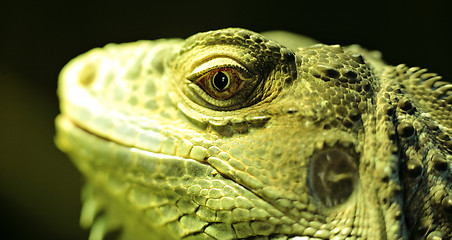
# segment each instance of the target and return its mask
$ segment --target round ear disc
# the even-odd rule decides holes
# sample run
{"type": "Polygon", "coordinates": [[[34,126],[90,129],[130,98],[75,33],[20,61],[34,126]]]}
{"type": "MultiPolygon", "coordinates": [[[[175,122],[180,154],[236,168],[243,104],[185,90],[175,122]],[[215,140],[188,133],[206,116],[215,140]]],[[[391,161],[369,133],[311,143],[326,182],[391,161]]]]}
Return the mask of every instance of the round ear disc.
{"type": "Polygon", "coordinates": [[[327,149],[314,154],[310,161],[309,176],[308,183],[309,181],[310,188],[316,198],[326,207],[333,207],[346,201],[353,193],[357,185],[359,177],[358,170],[358,163],[356,158],[345,151],[338,149],[327,149]]]}

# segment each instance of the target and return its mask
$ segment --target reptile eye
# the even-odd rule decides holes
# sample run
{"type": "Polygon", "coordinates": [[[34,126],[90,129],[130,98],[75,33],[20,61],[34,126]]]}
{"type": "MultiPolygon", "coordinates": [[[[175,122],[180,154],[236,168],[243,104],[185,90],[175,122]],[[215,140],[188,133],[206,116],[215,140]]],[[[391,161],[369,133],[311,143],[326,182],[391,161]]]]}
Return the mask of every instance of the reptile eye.
{"type": "Polygon", "coordinates": [[[356,160],[353,156],[342,150],[338,149],[328,149],[316,153],[311,159],[309,171],[309,177],[308,181],[311,189],[317,199],[321,201],[324,206],[329,207],[333,207],[346,201],[352,194],[358,182],[358,165],[356,160]]]}
{"type": "Polygon", "coordinates": [[[188,69],[192,69],[186,76],[186,82],[185,95],[198,104],[212,109],[221,110],[230,110],[239,108],[250,104],[248,98],[252,95],[255,88],[259,82],[259,75],[244,64],[230,57],[224,56],[206,56],[195,62],[197,63],[188,69]]]}
{"type": "Polygon", "coordinates": [[[218,100],[224,100],[229,98],[235,94],[241,87],[243,83],[243,81],[238,73],[234,69],[230,68],[221,68],[212,70],[199,78],[194,82],[198,85],[212,97],[218,100]]]}

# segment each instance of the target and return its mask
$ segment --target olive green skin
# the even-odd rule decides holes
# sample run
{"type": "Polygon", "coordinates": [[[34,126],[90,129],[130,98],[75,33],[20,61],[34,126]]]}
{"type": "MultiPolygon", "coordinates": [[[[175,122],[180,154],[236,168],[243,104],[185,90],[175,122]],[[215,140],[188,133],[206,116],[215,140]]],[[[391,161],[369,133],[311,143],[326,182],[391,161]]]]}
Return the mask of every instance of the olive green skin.
{"type": "Polygon", "coordinates": [[[263,35],[242,29],[232,28],[196,34],[185,40],[161,40],[112,45],[93,50],[72,60],[61,72],[59,87],[62,114],[57,119],[57,146],[68,154],[87,179],[81,223],[86,227],[91,227],[91,236],[104,236],[109,229],[122,228],[124,239],[235,239],[255,237],[259,239],[374,239],[451,238],[452,179],[450,167],[452,160],[452,86],[424,69],[385,65],[378,52],[365,50],[356,45],[348,46],[313,44],[311,39],[289,35],[268,34],[273,41],[263,35]],[[224,72],[226,83],[215,82],[212,71],[224,72]],[[101,210],[105,210],[100,218],[95,214],[101,210]]]}

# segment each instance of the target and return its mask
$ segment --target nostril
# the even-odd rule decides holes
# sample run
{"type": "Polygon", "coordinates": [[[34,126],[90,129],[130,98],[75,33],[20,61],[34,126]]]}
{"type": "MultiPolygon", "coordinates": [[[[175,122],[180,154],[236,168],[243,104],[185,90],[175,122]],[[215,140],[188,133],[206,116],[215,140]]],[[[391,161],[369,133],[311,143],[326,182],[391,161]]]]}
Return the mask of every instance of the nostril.
{"type": "Polygon", "coordinates": [[[356,157],[341,149],[332,148],[330,149],[323,150],[314,154],[311,159],[310,162],[308,183],[313,194],[325,207],[333,207],[346,201],[352,194],[357,185],[359,176],[358,171],[358,163],[356,157]]]}
{"type": "Polygon", "coordinates": [[[78,80],[81,85],[87,87],[93,83],[97,76],[98,69],[98,65],[99,65],[97,61],[90,61],[84,66],[82,68],[79,74],[78,80]]]}

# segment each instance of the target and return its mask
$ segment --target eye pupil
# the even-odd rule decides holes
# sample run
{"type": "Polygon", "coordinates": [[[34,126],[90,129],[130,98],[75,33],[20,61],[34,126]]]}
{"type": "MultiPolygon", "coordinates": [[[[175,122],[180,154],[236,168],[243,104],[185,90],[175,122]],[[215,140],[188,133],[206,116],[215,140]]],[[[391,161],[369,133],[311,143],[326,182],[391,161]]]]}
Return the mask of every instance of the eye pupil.
{"type": "Polygon", "coordinates": [[[213,80],[213,85],[217,90],[222,91],[226,89],[229,85],[229,77],[223,72],[217,72],[214,77],[213,80]]]}

